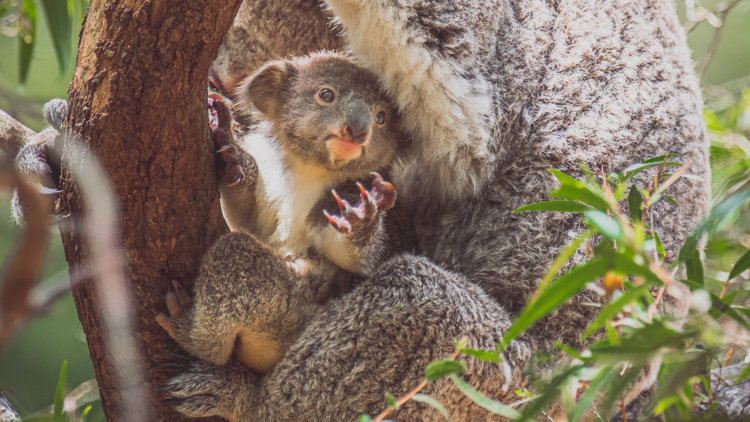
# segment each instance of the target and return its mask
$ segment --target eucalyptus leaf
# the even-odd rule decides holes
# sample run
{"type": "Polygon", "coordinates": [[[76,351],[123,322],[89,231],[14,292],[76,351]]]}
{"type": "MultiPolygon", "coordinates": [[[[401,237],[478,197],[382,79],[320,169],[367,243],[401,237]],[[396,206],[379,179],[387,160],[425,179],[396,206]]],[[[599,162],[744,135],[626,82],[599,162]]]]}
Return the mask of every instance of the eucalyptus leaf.
{"type": "Polygon", "coordinates": [[[705,286],[704,276],[704,272],[700,254],[698,250],[694,250],[691,256],[686,262],[686,271],[688,279],[689,280],[701,286],[705,286]]]}
{"type": "Polygon", "coordinates": [[[428,404],[436,409],[445,417],[446,421],[450,421],[449,413],[443,405],[439,401],[432,397],[428,395],[422,394],[415,394],[412,398],[412,400],[419,402],[428,404]]]}
{"type": "Polygon", "coordinates": [[[640,193],[633,184],[628,195],[628,201],[629,211],[631,216],[634,220],[639,222],[643,220],[642,198],[640,193]]]}
{"type": "Polygon", "coordinates": [[[608,238],[615,240],[621,240],[622,236],[622,231],[620,226],[616,220],[609,216],[605,212],[599,211],[590,211],[585,214],[591,226],[595,227],[599,232],[608,238]]]}
{"type": "Polygon", "coordinates": [[[67,361],[63,361],[54,398],[53,422],[65,422],[65,418],[63,414],[64,402],[65,397],[66,393],[67,369],[67,361]]]}
{"type": "Polygon", "coordinates": [[[540,202],[527,205],[512,211],[512,213],[535,211],[568,212],[571,213],[580,213],[593,210],[593,208],[587,205],[573,201],[546,201],[544,202],[540,202]]]}
{"type": "Polygon", "coordinates": [[[736,277],[749,268],[750,268],[750,249],[747,250],[739,259],[732,269],[728,279],[730,280],[736,277]]]}
{"type": "Polygon", "coordinates": [[[461,373],[465,371],[466,367],[464,363],[456,360],[445,359],[439,360],[429,363],[425,369],[425,379],[428,381],[433,381],[444,378],[449,375],[461,373]]]}
{"type": "Polygon", "coordinates": [[[575,267],[563,275],[538,295],[533,297],[521,312],[505,334],[497,349],[501,353],[511,342],[540,319],[564,303],[578,292],[588,283],[603,277],[608,270],[609,264],[604,258],[599,257],[591,260],[579,266],[575,267]]]}
{"type": "Polygon", "coordinates": [[[481,350],[470,348],[465,347],[458,350],[462,353],[480,360],[488,362],[501,363],[502,359],[499,354],[494,351],[488,350],[481,350]]]}
{"type": "Polygon", "coordinates": [[[571,201],[577,201],[589,205],[594,208],[600,210],[605,211],[609,209],[609,205],[605,199],[598,193],[588,186],[574,178],[558,170],[551,169],[549,170],[558,180],[561,184],[549,193],[549,197],[564,199],[571,201]]]}
{"type": "Polygon", "coordinates": [[[51,35],[61,74],[63,74],[68,68],[71,54],[72,12],[69,8],[69,4],[67,0],[41,0],[41,4],[45,14],[51,35]]]}
{"type": "Polygon", "coordinates": [[[454,374],[449,376],[450,378],[460,391],[478,405],[494,414],[497,414],[504,417],[512,419],[516,419],[520,418],[521,414],[508,406],[490,399],[483,395],[460,378],[454,374]]]}
{"type": "Polygon", "coordinates": [[[35,0],[23,0],[21,10],[21,25],[29,25],[18,34],[19,42],[19,84],[22,86],[26,84],[29,72],[37,37],[38,13],[35,0]]]}

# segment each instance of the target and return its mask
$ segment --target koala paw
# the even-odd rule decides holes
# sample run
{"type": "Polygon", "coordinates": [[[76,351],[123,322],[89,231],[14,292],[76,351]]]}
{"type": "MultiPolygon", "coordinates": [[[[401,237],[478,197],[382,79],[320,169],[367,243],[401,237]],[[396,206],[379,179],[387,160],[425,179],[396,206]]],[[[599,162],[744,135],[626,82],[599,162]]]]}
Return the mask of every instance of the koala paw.
{"type": "MultiPolygon", "coordinates": [[[[238,394],[249,393],[254,389],[253,383],[257,381],[252,374],[235,362],[231,362],[223,366],[218,366],[208,362],[200,360],[191,361],[183,357],[174,362],[170,362],[154,367],[158,372],[165,369],[179,373],[156,391],[163,402],[171,405],[179,412],[190,417],[197,417],[220,416],[233,420],[237,420],[237,411],[234,407],[238,394]]],[[[161,355],[169,357],[174,355],[161,355]]]]}
{"type": "Polygon", "coordinates": [[[210,116],[210,127],[213,135],[214,145],[216,149],[217,157],[216,163],[217,175],[221,184],[231,187],[238,185],[244,180],[244,174],[239,164],[240,157],[237,149],[239,148],[234,141],[232,131],[232,117],[231,112],[223,99],[219,96],[215,94],[210,94],[208,101],[210,116]]]}
{"type": "Polygon", "coordinates": [[[373,172],[375,178],[372,183],[372,189],[368,192],[360,182],[356,183],[360,190],[361,199],[357,205],[351,206],[346,200],[341,198],[335,190],[331,191],[338,204],[341,215],[332,215],[326,210],[323,211],[328,220],[335,229],[341,233],[348,234],[358,231],[360,227],[362,228],[367,227],[372,223],[376,221],[376,216],[389,209],[395,204],[396,196],[396,190],[392,184],[383,180],[382,176],[377,173],[373,172]]]}
{"type": "Polygon", "coordinates": [[[156,316],[156,320],[174,339],[176,336],[177,329],[175,320],[183,317],[192,304],[192,300],[187,293],[177,281],[172,280],[172,289],[167,293],[165,299],[170,316],[159,313],[156,316]]]}

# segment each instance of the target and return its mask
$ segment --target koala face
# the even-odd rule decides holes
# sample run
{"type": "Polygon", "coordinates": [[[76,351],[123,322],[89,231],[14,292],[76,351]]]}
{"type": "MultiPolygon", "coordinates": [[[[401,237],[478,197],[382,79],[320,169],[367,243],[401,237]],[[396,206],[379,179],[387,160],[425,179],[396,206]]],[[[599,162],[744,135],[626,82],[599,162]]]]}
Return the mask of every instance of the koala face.
{"type": "Polygon", "coordinates": [[[289,61],[272,62],[253,75],[243,86],[243,93],[273,124],[280,141],[287,152],[307,163],[311,163],[331,171],[353,173],[376,171],[392,161],[399,142],[399,129],[395,111],[389,99],[381,89],[374,74],[355,64],[343,55],[331,53],[321,53],[289,61]]]}

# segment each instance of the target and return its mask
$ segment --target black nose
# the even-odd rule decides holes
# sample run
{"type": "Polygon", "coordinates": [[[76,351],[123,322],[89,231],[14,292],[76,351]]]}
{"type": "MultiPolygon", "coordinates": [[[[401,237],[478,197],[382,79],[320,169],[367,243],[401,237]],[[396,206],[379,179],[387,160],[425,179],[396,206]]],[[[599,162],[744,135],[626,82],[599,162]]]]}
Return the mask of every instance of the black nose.
{"type": "Polygon", "coordinates": [[[369,115],[366,110],[364,110],[359,112],[349,113],[344,124],[343,135],[352,139],[352,141],[358,144],[364,144],[367,140],[369,129],[369,115]]]}

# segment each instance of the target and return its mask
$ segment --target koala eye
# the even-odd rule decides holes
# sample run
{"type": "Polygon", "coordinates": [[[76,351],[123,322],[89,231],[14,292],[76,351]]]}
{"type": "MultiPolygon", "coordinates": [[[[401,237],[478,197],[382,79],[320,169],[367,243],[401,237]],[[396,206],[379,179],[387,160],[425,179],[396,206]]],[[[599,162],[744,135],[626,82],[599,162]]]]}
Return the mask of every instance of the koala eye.
{"type": "Polygon", "coordinates": [[[385,112],[383,111],[381,111],[376,114],[375,119],[376,123],[381,124],[381,125],[384,124],[386,116],[385,112]]]}
{"type": "Polygon", "coordinates": [[[325,89],[321,89],[318,93],[319,98],[323,101],[327,103],[332,103],[334,100],[335,96],[332,90],[331,90],[327,88],[323,88],[325,89]]]}

